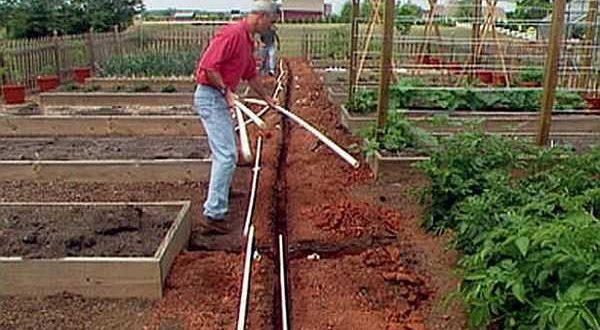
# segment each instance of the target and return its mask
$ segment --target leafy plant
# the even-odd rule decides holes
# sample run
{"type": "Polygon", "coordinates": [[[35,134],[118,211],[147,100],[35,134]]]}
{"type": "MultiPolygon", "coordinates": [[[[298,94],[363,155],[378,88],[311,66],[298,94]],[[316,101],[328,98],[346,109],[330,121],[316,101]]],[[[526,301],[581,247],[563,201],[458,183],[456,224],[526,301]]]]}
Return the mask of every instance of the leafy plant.
{"type": "Polygon", "coordinates": [[[106,77],[113,77],[117,76],[124,77],[155,77],[160,76],[164,77],[177,76],[188,76],[192,75],[195,68],[198,56],[200,54],[199,50],[179,50],[181,51],[163,52],[143,52],[127,54],[122,56],[115,56],[103,62],[98,70],[100,75],[106,77]]]}
{"type": "Polygon", "coordinates": [[[367,155],[375,152],[381,150],[392,153],[426,154],[430,148],[436,145],[437,141],[432,136],[422,129],[415,126],[402,113],[396,112],[391,112],[384,126],[381,130],[377,130],[376,126],[372,124],[366,129],[359,133],[365,140],[365,145],[364,150],[367,155]]]}
{"type": "Polygon", "coordinates": [[[463,252],[459,262],[464,277],[459,291],[469,311],[469,322],[472,327],[482,328],[489,327],[507,329],[599,329],[600,322],[600,227],[600,147],[579,156],[561,149],[544,150],[505,138],[481,135],[481,133],[463,133],[443,140],[431,155],[431,159],[419,165],[429,177],[432,183],[424,198],[431,217],[423,224],[430,230],[452,229],[454,233],[452,244],[463,252]]]}
{"type": "Polygon", "coordinates": [[[543,80],[544,74],[543,70],[533,67],[529,67],[524,69],[519,73],[518,80],[522,82],[529,82],[536,83],[536,85],[541,85],[543,80]]]}
{"type": "Polygon", "coordinates": [[[161,89],[162,94],[163,93],[176,93],[177,91],[176,87],[174,85],[170,84],[165,86],[161,89]]]}
{"type": "Polygon", "coordinates": [[[132,91],[137,93],[148,92],[152,92],[152,89],[150,85],[146,84],[139,84],[141,85],[137,85],[133,86],[132,91]]]}
{"type": "Polygon", "coordinates": [[[354,94],[352,99],[348,100],[345,104],[346,108],[351,112],[356,113],[370,113],[376,111],[377,105],[377,98],[375,92],[371,90],[357,90],[354,94]]]}

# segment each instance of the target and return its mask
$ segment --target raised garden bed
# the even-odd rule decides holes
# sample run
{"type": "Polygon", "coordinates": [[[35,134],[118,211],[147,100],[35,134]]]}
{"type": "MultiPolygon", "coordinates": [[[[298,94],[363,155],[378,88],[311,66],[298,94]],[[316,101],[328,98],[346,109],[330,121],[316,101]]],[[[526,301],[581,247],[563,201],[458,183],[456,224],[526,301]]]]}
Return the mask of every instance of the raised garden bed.
{"type": "Polygon", "coordinates": [[[93,115],[51,115],[45,116],[8,116],[0,120],[0,136],[19,136],[23,137],[40,136],[198,136],[205,135],[204,129],[196,115],[169,116],[125,115],[112,116],[108,115],[101,116],[93,115]]]}
{"type": "MultiPolygon", "coordinates": [[[[414,167],[415,164],[421,161],[429,159],[427,156],[393,155],[387,152],[376,151],[367,156],[367,162],[375,177],[378,181],[385,182],[397,182],[412,177],[424,175],[419,170],[414,167]]],[[[578,151],[584,151],[593,146],[600,146],[600,133],[597,132],[593,133],[574,133],[554,134],[550,136],[550,141],[551,145],[572,145],[578,151]]],[[[512,134],[511,136],[516,136],[532,140],[535,138],[535,134],[520,134],[516,135],[512,134]]]]}
{"type": "Polygon", "coordinates": [[[126,106],[133,105],[151,107],[182,105],[191,106],[193,99],[193,93],[143,93],[97,92],[84,93],[72,92],[54,92],[50,93],[40,93],[40,105],[43,107],[59,107],[76,106],[99,107],[126,106]]]}
{"type": "MultiPolygon", "coordinates": [[[[539,123],[539,114],[534,112],[483,112],[461,111],[432,111],[410,110],[405,112],[408,118],[413,121],[419,127],[437,132],[455,132],[463,130],[465,126],[460,124],[466,120],[475,121],[481,121],[477,126],[481,127],[488,132],[535,132],[539,123]],[[433,125],[432,120],[433,116],[445,116],[449,116],[447,125],[433,125]]],[[[552,120],[552,132],[556,133],[573,132],[586,132],[593,133],[600,132],[600,112],[580,111],[561,111],[554,114],[552,120]]],[[[349,112],[345,106],[340,106],[340,121],[350,131],[355,134],[376,121],[376,114],[360,114],[349,112]]]]}
{"type": "Polygon", "coordinates": [[[54,180],[81,181],[128,182],[191,180],[204,180],[208,175],[210,164],[208,146],[205,137],[190,138],[138,137],[83,138],[77,137],[69,138],[0,138],[0,180],[27,180],[50,181],[54,180]]]}
{"type": "Polygon", "coordinates": [[[178,92],[193,92],[196,84],[194,79],[191,77],[177,77],[173,78],[163,77],[139,77],[135,78],[125,77],[94,77],[86,79],[86,85],[98,86],[101,90],[130,89],[140,88],[142,86],[149,86],[154,91],[158,91],[173,88],[178,92]]]}
{"type": "Polygon", "coordinates": [[[163,285],[175,257],[187,243],[191,228],[191,221],[188,216],[190,202],[164,202],[156,203],[0,203],[0,217],[4,218],[0,223],[0,252],[0,295],[48,295],[60,293],[65,291],[88,296],[107,297],[131,297],[160,298],[163,294],[163,285]]]}

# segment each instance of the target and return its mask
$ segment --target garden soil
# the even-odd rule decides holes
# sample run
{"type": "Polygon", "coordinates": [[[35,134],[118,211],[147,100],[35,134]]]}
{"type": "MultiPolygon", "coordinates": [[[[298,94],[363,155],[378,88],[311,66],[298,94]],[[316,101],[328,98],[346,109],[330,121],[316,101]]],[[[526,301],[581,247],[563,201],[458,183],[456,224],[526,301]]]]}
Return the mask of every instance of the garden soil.
{"type": "MultiPolygon", "coordinates": [[[[264,140],[258,195],[254,218],[258,251],[255,257],[247,329],[260,330],[273,329],[274,283],[272,236],[276,201],[284,196],[290,254],[289,274],[291,301],[291,320],[294,328],[310,330],[337,329],[384,329],[388,330],[465,329],[465,316],[458,304],[450,304],[450,310],[442,307],[446,294],[456,287],[457,281],[451,273],[457,255],[445,249],[448,237],[433,237],[423,232],[418,223],[422,213],[411,190],[427,183],[415,177],[396,184],[375,184],[367,167],[354,169],[294,123],[288,123],[289,131],[281,131],[280,115],[270,112],[266,117],[269,128],[260,133],[264,140]],[[276,183],[282,134],[286,134],[287,147],[285,187],[276,183]]],[[[110,327],[116,329],[234,329],[244,253],[215,251],[184,252],[176,260],[168,279],[164,299],[139,308],[133,306],[133,300],[119,300],[121,314],[114,317],[130,317],[139,321],[134,327],[110,327]]],[[[8,182],[0,184],[0,200],[128,200],[137,201],[148,200],[191,199],[195,229],[200,218],[205,183],[189,182],[134,185],[8,182]]],[[[321,80],[303,60],[291,60],[290,65],[292,77],[290,108],[360,158],[358,147],[360,141],[343,130],[336,107],[328,103],[321,80]]],[[[91,312],[89,319],[108,317],[107,324],[113,321],[106,300],[90,300],[90,304],[68,316],[77,320],[91,312]]],[[[0,304],[13,303],[11,317],[24,318],[33,303],[25,298],[0,298],[0,304]]],[[[74,312],[66,307],[51,311],[49,315],[31,315],[40,328],[54,316],[74,312]]],[[[233,218],[242,219],[245,213],[247,195],[233,200],[233,218]]],[[[34,304],[35,308],[46,306],[51,296],[34,304]]],[[[8,315],[0,308],[0,323],[8,315]]],[[[252,141],[259,133],[251,127],[252,141]]],[[[105,328],[96,323],[88,329],[105,328]]],[[[248,181],[237,186],[248,189],[248,181]]],[[[201,240],[196,234],[191,240],[201,240]]]]}

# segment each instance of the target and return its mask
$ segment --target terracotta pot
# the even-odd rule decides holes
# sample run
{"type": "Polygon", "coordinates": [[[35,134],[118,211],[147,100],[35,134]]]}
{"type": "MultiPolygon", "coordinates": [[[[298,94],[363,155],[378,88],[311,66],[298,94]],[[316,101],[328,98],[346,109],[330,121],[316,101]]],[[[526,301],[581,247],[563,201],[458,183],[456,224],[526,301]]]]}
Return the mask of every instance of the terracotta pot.
{"type": "Polygon", "coordinates": [[[592,110],[600,110],[600,96],[596,96],[586,95],[584,98],[588,105],[588,108],[592,110]]]}
{"type": "Polygon", "coordinates": [[[418,60],[419,64],[423,64],[427,65],[431,64],[431,59],[430,55],[424,55],[420,58],[418,58],[418,60]]]}
{"type": "Polygon", "coordinates": [[[460,72],[462,69],[461,65],[459,63],[455,62],[451,62],[447,64],[447,70],[451,72],[456,73],[460,72]]]}
{"type": "Polygon", "coordinates": [[[439,67],[441,63],[442,63],[440,59],[436,58],[430,58],[429,63],[429,64],[433,66],[437,66],[439,67]]]}
{"type": "Polygon", "coordinates": [[[507,77],[504,73],[494,73],[494,81],[495,85],[501,86],[505,86],[506,85],[507,77]]]}
{"type": "Polygon", "coordinates": [[[59,85],[59,80],[58,76],[54,75],[49,75],[51,76],[40,76],[36,77],[37,84],[40,92],[44,92],[49,91],[55,88],[59,85]]]}
{"type": "Polygon", "coordinates": [[[478,73],[478,77],[481,82],[485,84],[489,84],[490,85],[494,83],[494,77],[493,72],[489,71],[479,71],[478,73]]]}
{"type": "Polygon", "coordinates": [[[79,67],[73,69],[73,78],[76,82],[81,83],[85,83],[85,79],[91,77],[91,68],[87,67],[79,67]]]}
{"type": "Polygon", "coordinates": [[[20,104],[25,102],[25,86],[23,85],[8,84],[2,86],[2,91],[4,98],[6,104],[20,104]]]}

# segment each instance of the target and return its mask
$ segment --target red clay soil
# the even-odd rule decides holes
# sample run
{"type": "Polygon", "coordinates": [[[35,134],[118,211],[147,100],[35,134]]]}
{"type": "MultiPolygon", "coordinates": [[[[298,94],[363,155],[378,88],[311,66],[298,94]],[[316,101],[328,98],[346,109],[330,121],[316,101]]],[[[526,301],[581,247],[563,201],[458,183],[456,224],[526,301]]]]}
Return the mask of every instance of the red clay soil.
{"type": "Polygon", "coordinates": [[[143,329],[193,329],[202,330],[225,329],[233,329],[236,323],[242,268],[241,255],[218,252],[197,253],[182,253],[177,259],[167,280],[165,297],[155,305],[150,322],[143,329]]]}
{"type": "MultiPolygon", "coordinates": [[[[417,203],[403,194],[403,203],[393,204],[382,201],[396,193],[404,194],[405,187],[385,186],[383,195],[375,195],[362,187],[376,186],[372,181],[370,172],[365,165],[358,170],[354,169],[303,129],[291,123],[287,164],[287,209],[288,239],[291,245],[301,246],[309,252],[311,244],[316,249],[330,245],[342,245],[362,237],[365,243],[362,250],[328,255],[319,260],[293,260],[289,268],[292,290],[292,324],[299,329],[464,329],[464,316],[457,307],[447,313],[437,310],[449,287],[457,284],[451,275],[455,254],[444,251],[445,239],[434,238],[424,233],[415,219],[422,214],[417,203]],[[377,243],[376,237],[396,237],[392,243],[377,243]],[[429,269],[433,263],[438,263],[437,268],[429,269]]],[[[304,61],[291,60],[291,71],[294,77],[290,110],[317,127],[344,148],[353,149],[361,142],[345,132],[339,122],[339,109],[328,102],[320,79],[304,61]]]]}

